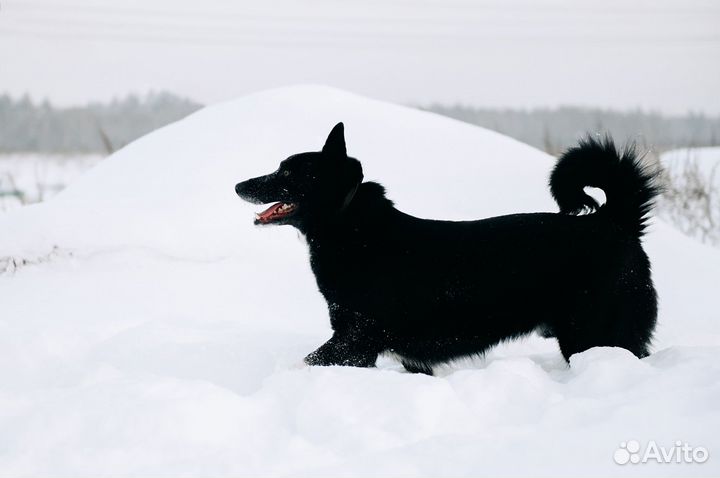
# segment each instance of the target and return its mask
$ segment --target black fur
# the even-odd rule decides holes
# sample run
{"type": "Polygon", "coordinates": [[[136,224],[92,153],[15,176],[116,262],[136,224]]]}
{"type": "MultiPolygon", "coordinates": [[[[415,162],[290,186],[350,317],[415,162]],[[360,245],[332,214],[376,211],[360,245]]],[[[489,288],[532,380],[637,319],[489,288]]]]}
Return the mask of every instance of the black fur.
{"type": "Polygon", "coordinates": [[[652,174],[642,167],[632,148],[619,154],[611,140],[585,139],[561,157],[551,175],[550,188],[562,212],[519,214],[462,222],[419,219],[395,209],[380,184],[363,181],[361,164],[346,154],[342,122],[332,130],[321,152],[299,154],[286,159],[274,173],[237,184],[236,191],[241,198],[258,203],[280,201],[293,204],[288,214],[267,221],[267,213],[255,223],[291,224],[305,234],[318,287],[328,304],[333,337],[304,360],[311,365],[373,366],[379,353],[395,353],[409,372],[432,373],[432,366],[458,357],[480,354],[501,341],[525,335],[538,328],[556,337],[565,358],[594,346],[622,346],[639,357],[646,356],[656,320],[657,301],[650,274],[650,264],[640,240],[652,202],[658,192],[652,174]],[[608,200],[601,207],[582,190],[586,186],[602,187],[608,200]],[[576,215],[586,209],[592,214],[576,215]]]}

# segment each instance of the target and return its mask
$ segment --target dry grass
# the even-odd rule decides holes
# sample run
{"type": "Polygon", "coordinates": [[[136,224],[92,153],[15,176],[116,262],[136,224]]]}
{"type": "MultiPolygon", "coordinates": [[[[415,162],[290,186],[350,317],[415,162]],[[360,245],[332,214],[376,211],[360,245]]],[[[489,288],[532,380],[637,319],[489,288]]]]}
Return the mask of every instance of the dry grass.
{"type": "Polygon", "coordinates": [[[661,175],[664,191],[658,203],[658,209],[659,215],[687,234],[709,244],[720,246],[720,193],[715,179],[720,163],[715,165],[709,174],[700,167],[697,159],[689,152],[687,156],[669,167],[664,167],[661,175]]]}

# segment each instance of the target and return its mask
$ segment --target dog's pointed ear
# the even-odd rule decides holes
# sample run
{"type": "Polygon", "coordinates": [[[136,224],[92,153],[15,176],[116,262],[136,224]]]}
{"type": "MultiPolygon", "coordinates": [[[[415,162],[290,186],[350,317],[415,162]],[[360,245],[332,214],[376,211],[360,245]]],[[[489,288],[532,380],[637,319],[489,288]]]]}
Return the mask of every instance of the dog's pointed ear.
{"type": "Polygon", "coordinates": [[[347,155],[344,134],[344,124],[341,122],[336,124],[329,134],[324,146],[323,147],[322,152],[333,157],[346,157],[347,155]]]}

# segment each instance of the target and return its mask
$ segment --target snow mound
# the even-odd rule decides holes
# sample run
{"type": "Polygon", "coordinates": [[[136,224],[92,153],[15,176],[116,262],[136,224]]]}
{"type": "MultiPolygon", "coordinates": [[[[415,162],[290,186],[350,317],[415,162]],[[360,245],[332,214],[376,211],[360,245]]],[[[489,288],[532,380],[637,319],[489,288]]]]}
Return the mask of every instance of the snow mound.
{"type": "Polygon", "coordinates": [[[290,153],[319,149],[333,124],[345,121],[349,153],[362,161],[368,180],[381,180],[400,209],[420,216],[465,219],[521,211],[556,211],[546,185],[553,158],[509,138],[446,118],[322,87],[304,86],[267,91],[204,110],[133,143],[99,165],[51,201],[0,215],[0,256],[16,270],[0,277],[3,311],[0,324],[0,475],[89,476],[107,475],[320,476],[635,475],[708,476],[720,473],[712,452],[719,449],[720,403],[719,251],[696,243],[658,220],[646,239],[662,304],[655,354],[641,361],[622,349],[596,348],[575,356],[567,368],[553,341],[534,337],[497,347],[487,357],[439,367],[435,378],[408,374],[387,357],[374,369],[299,367],[302,357],[330,336],[325,306],[315,288],[304,245],[291,228],[253,228],[252,209],[233,194],[236,181],[272,170],[290,153]],[[707,463],[617,465],[612,459],[620,444],[630,439],[672,448],[677,440],[711,451],[707,463]]]}
{"type": "MultiPolygon", "coordinates": [[[[238,238],[247,236],[251,242],[259,236],[248,219],[252,207],[241,203],[233,191],[236,181],[273,171],[282,159],[297,152],[320,150],[331,127],[341,120],[346,124],[349,153],[362,161],[367,180],[381,179],[400,208],[414,214],[461,219],[538,207],[554,210],[545,188],[549,156],[504,136],[429,113],[364,98],[326,87],[303,86],[267,91],[201,110],[181,121],[157,131],[121,149],[52,200],[0,219],[2,229],[13,227],[13,234],[0,238],[0,254],[39,255],[55,246],[73,249],[107,249],[130,246],[147,247],[179,255],[205,258],[232,255],[240,248],[238,238]],[[503,175],[489,174],[497,162],[503,162],[503,175]],[[512,187],[522,188],[518,194],[505,194],[512,187]],[[493,204],[479,199],[504,197],[493,204]],[[427,187],[423,195],[417,194],[420,184],[427,187]]],[[[286,238],[277,238],[278,243],[287,242],[286,238]]]]}

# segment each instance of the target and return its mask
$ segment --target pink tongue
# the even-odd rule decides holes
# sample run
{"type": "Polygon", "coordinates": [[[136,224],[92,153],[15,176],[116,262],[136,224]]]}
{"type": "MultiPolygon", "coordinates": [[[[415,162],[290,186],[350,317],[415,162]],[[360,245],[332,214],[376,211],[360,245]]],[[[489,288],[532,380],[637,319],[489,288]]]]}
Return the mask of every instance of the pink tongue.
{"type": "Polygon", "coordinates": [[[259,220],[264,221],[268,220],[282,205],[283,203],[281,202],[277,202],[279,203],[274,204],[258,215],[259,216],[259,220]]]}

